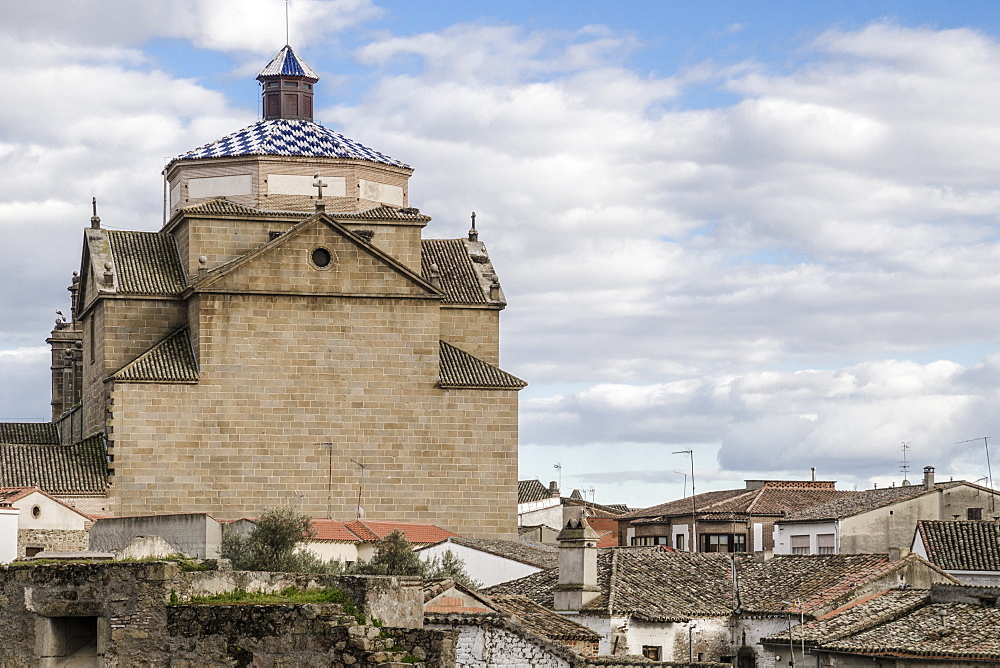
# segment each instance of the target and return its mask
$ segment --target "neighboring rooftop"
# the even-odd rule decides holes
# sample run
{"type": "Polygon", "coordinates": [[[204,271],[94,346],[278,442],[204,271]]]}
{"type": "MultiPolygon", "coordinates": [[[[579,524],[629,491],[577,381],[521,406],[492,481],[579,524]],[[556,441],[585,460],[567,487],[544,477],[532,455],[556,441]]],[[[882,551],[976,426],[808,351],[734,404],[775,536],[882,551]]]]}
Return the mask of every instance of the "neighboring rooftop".
{"type": "MultiPolygon", "coordinates": [[[[777,614],[798,613],[800,603],[806,615],[823,613],[838,601],[849,597],[856,587],[906,568],[916,556],[893,562],[885,555],[781,555],[761,564],[747,556],[735,558],[736,570],[740,585],[740,600],[736,600],[732,578],[734,560],[728,554],[675,552],[653,547],[601,549],[598,556],[598,584],[603,593],[583,607],[582,612],[596,614],[630,615],[649,621],[686,621],[694,617],[727,616],[738,607],[746,614],[777,614]]],[[[546,607],[553,607],[553,591],[558,582],[558,567],[485,589],[491,595],[524,595],[546,607]]]]}
{"type": "Polygon", "coordinates": [[[518,503],[530,503],[548,499],[553,497],[552,491],[537,479],[532,480],[520,480],[517,482],[518,490],[518,503]]]}
{"type": "MultiPolygon", "coordinates": [[[[869,629],[879,624],[885,623],[926,603],[929,599],[929,591],[925,589],[895,589],[881,592],[846,605],[816,619],[792,628],[791,634],[794,644],[804,643],[811,646],[832,642],[869,629]]],[[[769,644],[788,645],[790,632],[786,630],[765,638],[760,642],[769,644]]]]}
{"type": "Polygon", "coordinates": [[[458,535],[453,532],[435,525],[418,523],[364,520],[355,520],[347,522],[339,522],[327,519],[313,519],[313,527],[317,533],[314,540],[321,540],[355,542],[374,542],[382,539],[397,530],[401,531],[409,542],[415,544],[423,544],[436,543],[458,535]]]}
{"type": "Polygon", "coordinates": [[[581,641],[598,642],[603,637],[594,631],[538,604],[525,596],[511,595],[495,595],[488,598],[495,609],[512,617],[530,631],[540,636],[557,641],[581,641]]]}
{"type": "Polygon", "coordinates": [[[459,545],[516,561],[531,566],[543,569],[555,568],[558,564],[558,548],[548,545],[513,540],[468,538],[457,536],[452,536],[441,542],[459,545]]]}
{"type": "Polygon", "coordinates": [[[867,490],[853,493],[790,515],[785,521],[810,521],[842,519],[911,499],[927,494],[961,485],[970,485],[991,493],[995,492],[964,481],[953,481],[934,485],[930,490],[922,485],[914,485],[867,490]]]}
{"type": "MultiPolygon", "coordinates": [[[[747,488],[713,491],[695,495],[693,504],[698,514],[722,518],[749,515],[781,516],[855,494],[834,489],[835,482],[825,481],[747,481],[747,488]]],[[[690,516],[692,509],[692,498],[688,497],[643,509],[634,510],[624,514],[620,518],[650,521],[660,521],[673,516],[690,516]]]]}
{"type": "Polygon", "coordinates": [[[922,520],[918,522],[916,532],[920,539],[927,554],[927,560],[946,571],[1000,571],[1000,525],[993,521],[938,521],[922,520]]]}

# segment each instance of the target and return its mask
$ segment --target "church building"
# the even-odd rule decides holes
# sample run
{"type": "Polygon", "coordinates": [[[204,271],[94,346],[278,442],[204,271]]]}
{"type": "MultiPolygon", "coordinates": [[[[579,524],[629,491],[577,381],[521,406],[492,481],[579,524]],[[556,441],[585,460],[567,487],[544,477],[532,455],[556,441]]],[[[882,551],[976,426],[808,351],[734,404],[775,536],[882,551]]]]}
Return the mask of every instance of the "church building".
{"type": "Polygon", "coordinates": [[[507,301],[475,225],[460,239],[423,239],[422,232],[431,219],[409,204],[410,166],[313,122],[313,93],[319,77],[286,45],[260,72],[263,120],[173,159],[165,168],[164,226],[158,233],[104,229],[96,212],[84,234],[81,265],[73,277],[71,318],[59,320],[48,341],[52,348],[52,423],[0,425],[0,486],[34,486],[85,509],[117,515],[206,511],[220,520],[251,516],[270,506],[291,504],[314,517],[426,522],[472,537],[512,537],[516,533],[518,392],[526,383],[499,368],[499,315],[507,301]]]}

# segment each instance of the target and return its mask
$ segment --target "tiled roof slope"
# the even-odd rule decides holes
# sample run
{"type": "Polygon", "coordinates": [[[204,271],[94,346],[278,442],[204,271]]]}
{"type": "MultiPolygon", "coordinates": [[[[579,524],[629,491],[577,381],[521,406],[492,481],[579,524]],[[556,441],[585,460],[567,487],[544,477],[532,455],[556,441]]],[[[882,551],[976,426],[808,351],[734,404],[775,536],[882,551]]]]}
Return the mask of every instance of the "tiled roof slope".
{"type": "Polygon", "coordinates": [[[938,603],[923,606],[899,618],[879,625],[866,631],[822,645],[825,650],[875,656],[952,659],[1000,661],[1000,608],[961,603],[938,603]]]}
{"type": "Polygon", "coordinates": [[[323,157],[362,160],[407,169],[411,169],[408,165],[311,121],[283,119],[272,119],[259,121],[227,136],[178,156],[175,160],[181,160],[260,155],[323,157]]]}
{"type": "Polygon", "coordinates": [[[186,288],[186,281],[173,235],[163,233],[104,230],[111,248],[117,280],[118,294],[176,295],[186,288]]]}
{"type": "Polygon", "coordinates": [[[485,304],[489,303],[463,239],[424,239],[422,243],[422,256],[421,263],[422,275],[426,280],[431,281],[431,264],[437,264],[441,287],[445,295],[442,303],[469,304],[485,304]]]}
{"type": "Polygon", "coordinates": [[[443,528],[429,524],[402,522],[358,520],[345,523],[345,527],[364,541],[376,541],[384,538],[396,530],[401,531],[409,542],[416,544],[436,543],[458,534],[443,528]]]}
{"type": "Polygon", "coordinates": [[[319,77],[293,50],[289,45],[285,45],[258,74],[258,78],[273,76],[299,76],[318,81],[319,77]]]}
{"type": "Polygon", "coordinates": [[[128,382],[195,382],[200,378],[188,327],[183,327],[175,332],[114,374],[114,380],[128,382]]]}
{"type": "MultiPolygon", "coordinates": [[[[928,589],[895,589],[881,592],[854,602],[831,612],[815,620],[792,628],[791,633],[793,642],[797,644],[803,642],[809,645],[817,645],[835,641],[866,630],[902,615],[928,602],[928,589]]],[[[764,643],[788,645],[790,634],[787,630],[762,639],[764,643]]]]}
{"type": "Polygon", "coordinates": [[[241,205],[222,198],[218,198],[209,201],[182,207],[183,212],[195,215],[201,214],[206,215],[226,215],[246,217],[262,217],[291,216],[303,218],[313,215],[314,212],[265,210],[241,205]]]}
{"type": "Polygon", "coordinates": [[[50,494],[102,494],[106,492],[107,459],[102,435],[97,435],[71,446],[53,445],[20,445],[0,444],[0,487],[26,487],[35,486],[50,494]]]}
{"type": "Polygon", "coordinates": [[[528,503],[540,501],[545,499],[552,498],[549,489],[542,483],[538,479],[532,480],[520,480],[517,482],[518,488],[518,503],[528,503]]]}
{"type": "Polygon", "coordinates": [[[425,222],[431,220],[430,216],[420,213],[418,209],[405,207],[401,208],[384,205],[358,212],[332,213],[328,215],[338,220],[358,221],[371,220],[399,220],[420,221],[425,222]]]}
{"type": "Polygon", "coordinates": [[[835,500],[800,511],[790,516],[787,521],[809,521],[841,519],[910,499],[942,489],[946,489],[959,485],[968,485],[963,481],[955,481],[935,485],[933,490],[928,490],[922,485],[901,486],[861,491],[844,496],[835,500]]]}
{"type": "Polygon", "coordinates": [[[451,537],[444,542],[460,545],[543,569],[555,568],[558,564],[558,548],[553,546],[521,541],[498,539],[484,539],[460,537],[451,537]]]}
{"type": "Polygon", "coordinates": [[[55,423],[49,422],[39,423],[0,423],[0,443],[19,444],[59,444],[59,434],[55,423]]]}
{"type": "MultiPolygon", "coordinates": [[[[797,487],[789,485],[790,481],[779,481],[780,485],[767,484],[757,489],[748,490],[742,489],[714,491],[696,495],[694,501],[698,514],[732,517],[745,514],[780,516],[798,511],[854,494],[854,492],[840,491],[824,486],[811,486],[806,482],[797,487]]],[[[631,511],[621,517],[632,519],[655,519],[673,516],[691,515],[692,501],[689,497],[644,509],[631,511]]]]}
{"type": "MultiPolygon", "coordinates": [[[[597,614],[631,615],[650,621],[686,621],[693,617],[728,616],[737,606],[732,578],[733,561],[729,555],[716,553],[683,553],[654,548],[632,548],[601,549],[598,556],[598,584],[603,592],[584,607],[582,611],[597,614]]],[[[740,607],[745,614],[780,614],[799,611],[798,600],[805,613],[811,615],[834,603],[859,586],[907,566],[907,561],[889,562],[887,555],[782,555],[760,564],[749,557],[737,557],[735,561],[740,588],[740,607]]],[[[553,589],[558,582],[558,567],[487,588],[487,594],[522,594],[547,607],[553,607],[553,589]]]]}
{"type": "Polygon", "coordinates": [[[440,386],[446,388],[520,389],[526,386],[526,382],[441,340],[440,345],[440,386]]]}
{"type": "Polygon", "coordinates": [[[927,557],[930,562],[945,570],[990,571],[1000,571],[1000,525],[992,521],[935,521],[923,520],[918,522],[917,529],[927,553],[927,557]]]}
{"type": "Polygon", "coordinates": [[[512,616],[526,628],[536,634],[551,640],[562,641],[575,640],[597,642],[603,637],[594,631],[536,603],[527,597],[515,595],[508,596],[499,595],[489,597],[493,606],[501,612],[512,616]]]}

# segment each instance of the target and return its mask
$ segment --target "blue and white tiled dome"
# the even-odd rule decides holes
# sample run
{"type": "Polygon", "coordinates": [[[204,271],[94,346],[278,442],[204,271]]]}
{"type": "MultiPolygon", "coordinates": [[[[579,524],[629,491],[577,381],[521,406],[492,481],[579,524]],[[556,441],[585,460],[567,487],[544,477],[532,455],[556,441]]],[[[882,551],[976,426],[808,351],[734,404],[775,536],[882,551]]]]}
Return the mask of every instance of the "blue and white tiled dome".
{"type": "Polygon", "coordinates": [[[363,160],[408,169],[410,166],[313,122],[300,120],[275,119],[260,121],[220,139],[178,156],[176,160],[261,155],[319,157],[330,157],[363,160]]]}

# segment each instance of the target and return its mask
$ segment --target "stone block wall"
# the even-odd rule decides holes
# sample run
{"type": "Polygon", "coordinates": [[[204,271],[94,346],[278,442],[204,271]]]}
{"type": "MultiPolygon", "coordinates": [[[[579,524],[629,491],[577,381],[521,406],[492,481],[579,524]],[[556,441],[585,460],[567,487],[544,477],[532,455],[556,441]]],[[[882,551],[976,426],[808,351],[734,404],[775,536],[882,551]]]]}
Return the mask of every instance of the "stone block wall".
{"type": "Polygon", "coordinates": [[[24,558],[27,547],[40,547],[45,551],[54,551],[67,552],[84,551],[88,549],[88,530],[35,529],[18,529],[18,558],[24,558]]]}

